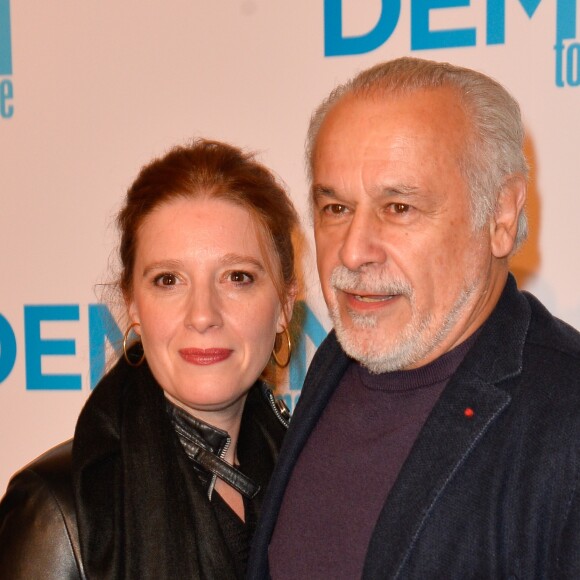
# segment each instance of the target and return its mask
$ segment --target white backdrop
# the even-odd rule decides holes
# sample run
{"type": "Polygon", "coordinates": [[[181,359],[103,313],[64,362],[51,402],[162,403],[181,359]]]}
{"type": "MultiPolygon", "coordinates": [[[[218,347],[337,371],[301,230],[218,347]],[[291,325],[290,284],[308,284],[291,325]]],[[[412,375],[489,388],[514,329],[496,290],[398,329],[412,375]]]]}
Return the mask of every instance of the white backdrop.
{"type": "MultiPolygon", "coordinates": [[[[503,0],[448,0],[449,8],[430,9],[433,0],[229,0],[221,3],[196,0],[50,0],[0,0],[0,391],[0,494],[11,473],[46,449],[72,435],[78,411],[90,392],[91,372],[98,373],[102,339],[94,319],[97,285],[110,279],[110,261],[117,238],[112,223],[123,195],[143,163],[196,135],[222,139],[255,151],[285,180],[304,220],[307,241],[311,243],[303,165],[303,143],[310,112],[337,82],[378,61],[407,54],[451,62],[482,70],[503,82],[520,101],[529,135],[527,149],[533,170],[528,208],[533,230],[528,244],[513,263],[520,284],[537,295],[554,313],[580,329],[580,272],[576,255],[580,242],[578,180],[580,176],[580,22],[576,0],[514,0],[502,9],[503,0]]],[[[329,325],[318,288],[310,250],[305,252],[304,269],[307,308],[305,350],[295,360],[290,379],[290,400],[296,397],[307,361],[329,325]]]]}

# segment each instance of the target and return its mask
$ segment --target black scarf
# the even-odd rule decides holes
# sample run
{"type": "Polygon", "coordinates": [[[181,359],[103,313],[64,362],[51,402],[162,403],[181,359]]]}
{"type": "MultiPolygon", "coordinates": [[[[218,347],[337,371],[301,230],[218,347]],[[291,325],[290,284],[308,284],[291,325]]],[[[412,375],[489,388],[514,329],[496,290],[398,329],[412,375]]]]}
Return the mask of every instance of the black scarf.
{"type": "Polygon", "coordinates": [[[224,580],[235,577],[234,565],[227,549],[217,521],[203,489],[179,443],[165,409],[163,392],[154,379],[146,363],[137,368],[131,367],[122,358],[99,384],[82,411],[77,424],[73,447],[73,481],[82,554],[88,579],[109,579],[170,580],[192,578],[224,580]]]}

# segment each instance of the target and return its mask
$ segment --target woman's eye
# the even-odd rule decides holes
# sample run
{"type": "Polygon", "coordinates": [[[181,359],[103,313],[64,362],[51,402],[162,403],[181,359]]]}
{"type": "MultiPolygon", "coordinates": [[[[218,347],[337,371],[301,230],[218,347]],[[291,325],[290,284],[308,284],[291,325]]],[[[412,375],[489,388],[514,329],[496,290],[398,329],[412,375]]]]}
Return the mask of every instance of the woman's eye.
{"type": "Polygon", "coordinates": [[[174,285],[179,281],[176,275],[169,273],[165,273],[158,276],[154,279],[155,285],[160,286],[172,286],[174,285]]]}
{"type": "Polygon", "coordinates": [[[246,284],[250,283],[254,281],[254,277],[250,274],[246,272],[238,271],[234,271],[229,274],[229,278],[231,282],[238,284],[246,284]]]}

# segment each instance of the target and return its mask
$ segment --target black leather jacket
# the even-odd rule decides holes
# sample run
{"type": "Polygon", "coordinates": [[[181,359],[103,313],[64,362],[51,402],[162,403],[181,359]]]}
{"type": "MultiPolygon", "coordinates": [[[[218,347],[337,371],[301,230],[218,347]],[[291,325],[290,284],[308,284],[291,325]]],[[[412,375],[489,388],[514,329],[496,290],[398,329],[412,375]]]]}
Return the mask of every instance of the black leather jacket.
{"type": "MultiPolygon", "coordinates": [[[[77,580],[86,578],[81,554],[72,484],[72,439],[53,448],[24,468],[11,479],[6,494],[0,504],[0,578],[4,580],[77,580]]],[[[263,387],[260,405],[269,410],[266,414],[260,412],[261,432],[276,455],[280,444],[278,436],[281,422],[286,428],[288,416],[269,390],[263,387]]],[[[214,433],[206,426],[202,429],[195,431],[206,438],[197,440],[199,447],[219,452],[206,443],[221,437],[224,433],[218,430],[214,433]]],[[[206,474],[204,484],[208,492],[213,476],[206,474]]],[[[245,445],[250,447],[253,443],[246,440],[245,445]]],[[[195,460],[189,452],[190,459],[195,460]]]]}
{"type": "Polygon", "coordinates": [[[62,580],[85,578],[81,557],[71,479],[72,439],[50,450],[14,476],[0,505],[0,577],[9,580],[29,579],[62,580]]]}

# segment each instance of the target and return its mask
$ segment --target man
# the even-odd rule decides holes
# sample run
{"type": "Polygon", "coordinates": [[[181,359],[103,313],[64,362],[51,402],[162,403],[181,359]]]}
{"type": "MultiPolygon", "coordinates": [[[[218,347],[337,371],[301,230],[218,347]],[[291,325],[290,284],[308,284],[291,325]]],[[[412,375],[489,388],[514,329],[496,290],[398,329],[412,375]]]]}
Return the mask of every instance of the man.
{"type": "Polygon", "coordinates": [[[531,295],[519,292],[508,268],[508,259],[525,238],[526,163],[522,150],[524,134],[518,104],[498,83],[475,71],[417,59],[403,58],[370,68],[333,92],[312,117],[308,142],[313,216],[319,275],[334,327],[313,360],[272,480],[250,563],[250,577],[311,578],[580,578],[580,333],[554,317],[531,295]]]}

